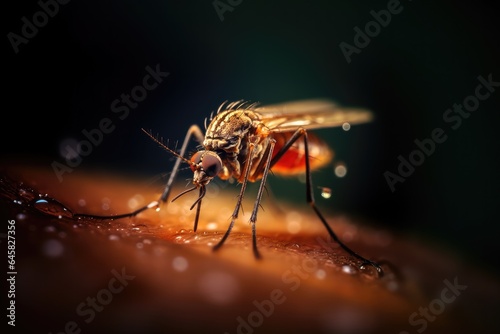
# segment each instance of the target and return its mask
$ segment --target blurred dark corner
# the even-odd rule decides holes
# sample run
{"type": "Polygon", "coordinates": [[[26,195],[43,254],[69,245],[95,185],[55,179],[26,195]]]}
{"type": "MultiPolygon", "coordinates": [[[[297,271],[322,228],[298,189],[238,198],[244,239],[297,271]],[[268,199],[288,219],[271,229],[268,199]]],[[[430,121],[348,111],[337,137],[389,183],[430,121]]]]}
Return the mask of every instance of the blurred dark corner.
{"type": "MultiPolygon", "coordinates": [[[[96,129],[103,118],[110,118],[115,126],[72,173],[77,173],[98,168],[107,171],[139,174],[147,179],[159,173],[168,172],[172,165],[171,157],[142,133],[143,127],[173,142],[182,140],[190,124],[199,124],[225,100],[245,99],[267,103],[318,97],[330,98],[344,105],[370,108],[377,117],[374,123],[353,127],[349,133],[335,128],[318,131],[336,150],[336,159],[347,162],[348,176],[338,180],[329,168],[314,174],[315,185],[332,187],[334,196],[328,202],[316,194],[320,206],[328,210],[361,216],[376,225],[419,236],[432,243],[446,245],[465,258],[487,265],[497,262],[499,160],[498,123],[500,91],[493,92],[455,132],[442,119],[445,111],[474,93],[480,75],[500,82],[497,12],[481,1],[466,5],[449,1],[429,4],[423,1],[402,1],[402,10],[348,63],[339,46],[343,42],[353,44],[356,25],[362,29],[373,18],[369,11],[386,9],[388,1],[358,1],[349,3],[334,1],[245,1],[225,13],[222,22],[211,2],[158,1],[73,1],[59,7],[59,12],[15,53],[7,36],[10,31],[20,35],[23,15],[29,18],[41,8],[35,0],[6,3],[4,11],[4,94],[1,139],[2,164],[23,160],[49,165],[53,161],[63,162],[59,147],[66,139],[83,140],[82,130],[96,129]],[[433,129],[441,127],[449,138],[437,146],[434,153],[392,192],[384,177],[386,171],[397,172],[399,154],[406,157],[416,148],[414,140],[428,138],[433,129]],[[162,71],[171,73],[122,119],[112,112],[111,103],[142,83],[148,65],[154,69],[158,65],[162,71]]],[[[273,192],[285,200],[305,201],[298,181],[274,178],[270,181],[273,192]],[[285,197],[291,192],[284,185],[297,187],[296,197],[285,197]]]]}

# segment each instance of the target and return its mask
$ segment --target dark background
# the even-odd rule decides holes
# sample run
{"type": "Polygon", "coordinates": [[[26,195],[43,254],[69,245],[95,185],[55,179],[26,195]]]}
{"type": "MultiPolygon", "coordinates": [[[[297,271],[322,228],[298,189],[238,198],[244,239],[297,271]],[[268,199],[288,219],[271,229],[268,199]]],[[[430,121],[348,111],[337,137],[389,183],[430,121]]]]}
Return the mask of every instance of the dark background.
{"type": "MultiPolygon", "coordinates": [[[[10,32],[20,34],[23,15],[30,19],[40,8],[36,1],[11,2],[4,4],[4,93],[0,144],[4,163],[28,158],[45,166],[53,161],[64,162],[58,149],[66,138],[84,139],[80,131],[96,128],[103,117],[111,118],[116,127],[67,177],[91,169],[138,174],[146,180],[172,168],[171,156],[157,147],[140,129],[147,128],[173,142],[182,140],[190,124],[203,125],[203,120],[225,100],[247,99],[265,104],[307,98],[330,98],[344,105],[370,108],[377,117],[373,123],[354,127],[347,133],[338,128],[317,131],[336,150],[336,159],[347,162],[348,174],[344,179],[335,178],[330,167],[315,174],[315,185],[332,187],[334,196],[327,201],[316,196],[321,207],[334,213],[342,212],[362,216],[376,225],[425,237],[427,241],[452,247],[463,257],[487,265],[497,262],[499,145],[497,139],[500,92],[496,91],[454,132],[442,119],[444,111],[474,93],[480,75],[500,81],[497,12],[482,2],[466,5],[450,2],[401,1],[403,10],[348,63],[338,46],[342,42],[353,44],[355,26],[362,28],[373,19],[369,11],[386,9],[388,1],[358,1],[346,3],[324,1],[245,1],[225,13],[222,22],[210,1],[73,1],[61,6],[57,14],[15,54],[6,35],[10,32]],[[392,193],[383,175],[385,171],[397,172],[399,154],[407,157],[415,149],[414,140],[428,138],[432,129],[442,127],[448,136],[413,174],[392,193]],[[141,83],[148,67],[157,65],[170,75],[121,121],[110,109],[111,102],[141,83]]],[[[272,178],[270,187],[278,197],[291,201],[303,201],[303,186],[296,180],[272,178]]]]}

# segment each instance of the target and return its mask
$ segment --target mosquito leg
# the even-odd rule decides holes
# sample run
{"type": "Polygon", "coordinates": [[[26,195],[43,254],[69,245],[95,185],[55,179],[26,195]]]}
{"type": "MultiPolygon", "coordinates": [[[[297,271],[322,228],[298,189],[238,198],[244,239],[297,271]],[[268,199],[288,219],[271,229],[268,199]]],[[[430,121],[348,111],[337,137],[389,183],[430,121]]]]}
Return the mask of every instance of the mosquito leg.
{"type": "Polygon", "coordinates": [[[360,268],[364,268],[366,264],[367,265],[372,265],[378,272],[379,276],[383,276],[383,271],[381,267],[376,263],[363,257],[352,250],[341,241],[334,232],[329,225],[315,204],[313,192],[312,179],[310,169],[309,157],[307,132],[302,129],[305,147],[306,163],[306,175],[307,201],[311,206],[326,228],[330,236],[346,251],[351,255],[362,261],[360,268]]]}
{"type": "MultiPolygon", "coordinates": [[[[187,147],[190,141],[192,136],[194,135],[199,143],[203,142],[204,138],[203,134],[200,128],[196,125],[192,125],[188,130],[173,168],[169,178],[162,194],[160,197],[159,202],[164,203],[167,201],[172,188],[172,185],[177,175],[179,170],[180,164],[185,159],[183,158],[186,152],[187,147]]],[[[200,189],[200,196],[197,202],[197,206],[196,213],[193,230],[196,231],[197,229],[199,218],[201,206],[201,199],[204,195],[205,191],[204,187],[200,189]]],[[[173,201],[180,196],[179,195],[172,200],[173,201]]],[[[154,137],[153,139],[158,142],[154,137]]]]}
{"type": "MultiPolygon", "coordinates": [[[[220,241],[213,247],[213,251],[216,251],[220,249],[230,234],[238,215],[241,205],[246,186],[247,182],[246,180],[245,180],[242,185],[235,208],[231,217],[231,221],[224,235],[220,241]]],[[[256,255],[257,259],[259,257],[257,253],[256,255]]]]}
{"type": "Polygon", "coordinates": [[[147,205],[140,208],[132,212],[123,214],[115,215],[107,215],[109,216],[101,215],[81,214],[77,213],[73,214],[73,218],[86,218],[104,220],[112,220],[124,218],[128,217],[132,217],[146,210],[156,207],[158,207],[159,203],[158,201],[153,201],[147,205]]]}
{"type": "Polygon", "coordinates": [[[336,242],[348,253],[362,262],[360,268],[364,268],[367,264],[373,266],[377,271],[379,276],[383,276],[383,271],[379,264],[363,257],[352,250],[339,239],[317,207],[314,200],[313,189],[309,158],[308,140],[307,131],[300,127],[290,138],[275,156],[271,162],[271,166],[279,160],[293,144],[298,139],[302,136],[304,141],[305,152],[306,160],[305,158],[306,166],[306,197],[307,201],[310,205],[327,230],[331,238],[336,242]]]}
{"type": "MultiPolygon", "coordinates": [[[[81,218],[85,218],[105,220],[112,220],[130,217],[133,217],[142,212],[152,208],[158,208],[160,204],[166,202],[170,193],[172,186],[174,180],[178,173],[180,164],[185,153],[190,140],[193,135],[195,136],[197,140],[201,143],[204,138],[203,134],[200,128],[196,125],[192,125],[187,132],[182,146],[179,155],[176,160],[175,164],[162,194],[158,201],[153,201],[146,205],[134,211],[127,213],[115,215],[100,215],[82,214],[76,213],[72,216],[77,219],[81,218]]],[[[156,141],[157,141],[154,137],[143,129],[143,131],[156,141]]],[[[198,224],[195,222],[195,226],[198,224]]]]}
{"type": "Polygon", "coordinates": [[[160,199],[161,202],[166,202],[171,191],[173,183],[176,177],[179,170],[179,167],[182,161],[181,157],[185,155],[186,150],[192,136],[194,135],[199,142],[202,143],[204,139],[203,133],[200,128],[196,125],[192,125],[187,132],[179,153],[180,157],[177,158],[169,178],[160,199]]]}
{"type": "Polygon", "coordinates": [[[273,139],[269,139],[269,145],[266,151],[267,156],[266,161],[257,195],[256,199],[250,219],[252,230],[252,239],[253,251],[256,258],[261,258],[257,248],[256,233],[256,223],[258,211],[263,193],[266,183],[267,177],[269,173],[271,162],[272,155],[276,141],[273,139]]]}
{"type": "MultiPolygon", "coordinates": [[[[218,243],[213,247],[213,251],[216,251],[220,249],[230,234],[231,231],[234,225],[235,219],[237,218],[239,209],[239,204],[238,202],[232,215],[231,217],[231,221],[224,235],[218,243]]],[[[240,202],[240,200],[237,201],[240,202]]]]}
{"type": "MultiPolygon", "coordinates": [[[[235,208],[231,217],[231,221],[229,225],[227,230],[222,238],[213,248],[214,251],[216,251],[221,248],[221,247],[228,237],[231,231],[238,216],[246,188],[251,169],[252,162],[252,158],[249,158],[245,164],[245,169],[244,171],[245,175],[240,191],[235,208]]],[[[250,144],[249,151],[249,157],[252,157],[253,148],[253,144],[250,144]]],[[[254,254],[256,258],[260,258],[260,254],[259,254],[254,245],[254,254]]],[[[252,232],[255,236],[255,230],[254,226],[252,232]]]]}

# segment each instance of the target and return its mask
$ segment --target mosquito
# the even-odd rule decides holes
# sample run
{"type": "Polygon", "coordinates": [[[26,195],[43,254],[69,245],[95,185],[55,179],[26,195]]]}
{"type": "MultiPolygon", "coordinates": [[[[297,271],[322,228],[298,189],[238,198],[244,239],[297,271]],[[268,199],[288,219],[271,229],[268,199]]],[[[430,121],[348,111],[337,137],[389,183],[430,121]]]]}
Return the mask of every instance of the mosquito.
{"type": "Polygon", "coordinates": [[[79,214],[74,216],[102,219],[117,219],[135,216],[141,212],[153,208],[159,209],[161,204],[167,202],[175,179],[180,169],[181,162],[187,163],[193,172],[192,187],[173,197],[172,202],[190,192],[198,190],[198,197],[189,209],[196,209],[193,231],[197,230],[202,201],[206,193],[206,188],[213,178],[218,177],[223,180],[235,179],[241,186],[228,228],[218,243],[213,247],[214,251],[220,249],[229,236],[238,217],[248,182],[260,182],[250,219],[252,235],[252,247],[255,258],[261,258],[257,245],[256,220],[269,173],[285,175],[305,173],[306,189],[306,199],[326,229],[330,237],[348,253],[361,262],[360,268],[370,265],[374,267],[380,276],[383,272],[379,264],[356,253],[340,240],[317,207],[314,199],[311,172],[331,162],[332,154],[327,144],[309,130],[366,123],[373,119],[373,115],[369,110],[363,109],[342,107],[329,100],[314,99],[294,101],[266,106],[243,100],[222,103],[216,113],[205,119],[205,135],[198,125],[191,125],[187,132],[179,152],[168,147],[150,133],[142,129],[153,140],[176,157],[172,172],[158,201],[154,201],[132,212],[110,216],[79,214]],[[188,159],[185,155],[188,145],[193,137],[201,144],[201,148],[188,159]]]}

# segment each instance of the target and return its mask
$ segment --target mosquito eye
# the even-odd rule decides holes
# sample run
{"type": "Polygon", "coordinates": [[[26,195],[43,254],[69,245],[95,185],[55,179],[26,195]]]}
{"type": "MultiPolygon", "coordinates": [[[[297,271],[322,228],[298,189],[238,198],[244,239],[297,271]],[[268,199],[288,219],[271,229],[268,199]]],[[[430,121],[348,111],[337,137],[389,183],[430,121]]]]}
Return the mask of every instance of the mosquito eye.
{"type": "Polygon", "coordinates": [[[215,154],[205,154],[202,159],[202,167],[205,172],[206,175],[210,177],[214,177],[215,176],[221,171],[222,167],[222,163],[219,157],[215,154]]]}
{"type": "Polygon", "coordinates": [[[200,151],[193,154],[190,160],[194,165],[192,163],[190,167],[193,172],[197,169],[196,166],[199,165],[199,164],[202,159],[203,153],[204,152],[200,151]]]}

